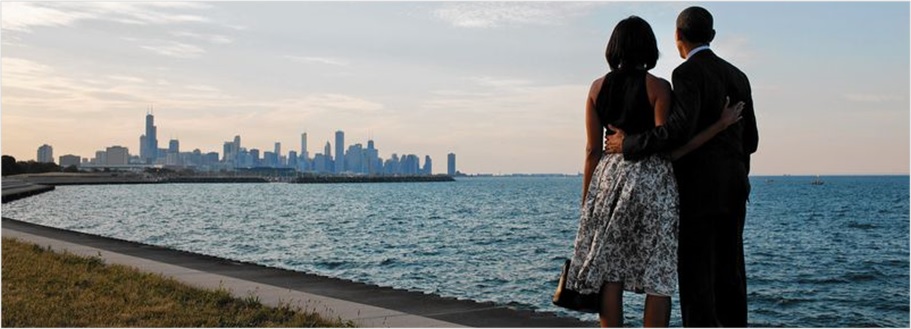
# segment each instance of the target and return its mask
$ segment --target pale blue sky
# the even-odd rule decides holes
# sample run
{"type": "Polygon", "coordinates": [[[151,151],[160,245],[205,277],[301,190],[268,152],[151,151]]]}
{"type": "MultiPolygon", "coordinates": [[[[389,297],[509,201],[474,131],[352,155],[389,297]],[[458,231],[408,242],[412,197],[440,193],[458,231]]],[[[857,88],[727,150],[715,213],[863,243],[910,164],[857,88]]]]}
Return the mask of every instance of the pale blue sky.
{"type": "Polygon", "coordinates": [[[299,149],[299,133],[308,132],[310,155],[319,152],[337,129],[346,131],[346,143],[364,143],[371,134],[384,159],[394,152],[432,156],[436,163],[435,172],[445,172],[445,154],[455,151],[461,171],[476,173],[575,173],[582,170],[584,143],[584,101],[590,82],[608,70],[602,53],[615,23],[630,15],[639,15],[653,25],[662,55],[653,73],[666,78],[680,61],[673,43],[674,20],[681,9],[698,3],[713,12],[717,34],[713,49],[747,73],[752,82],[760,131],[760,150],[753,158],[754,174],[842,174],[909,173],[909,3],[674,2],[670,3],[541,2],[271,3],[226,2],[208,3],[2,3],[2,153],[33,160],[40,144],[52,144],[55,156],[71,153],[90,158],[95,151],[118,143],[137,153],[146,108],[154,103],[160,145],[179,137],[182,150],[220,151],[223,142],[241,134],[243,147],[270,150],[274,142],[283,142],[283,152],[299,149]]]}

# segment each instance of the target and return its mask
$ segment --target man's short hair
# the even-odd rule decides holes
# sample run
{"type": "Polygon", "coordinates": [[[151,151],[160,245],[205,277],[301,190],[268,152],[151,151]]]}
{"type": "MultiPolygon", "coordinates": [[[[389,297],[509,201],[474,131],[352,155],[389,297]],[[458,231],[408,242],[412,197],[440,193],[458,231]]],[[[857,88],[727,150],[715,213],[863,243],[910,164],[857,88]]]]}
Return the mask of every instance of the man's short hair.
{"type": "Polygon", "coordinates": [[[713,17],[706,9],[697,6],[693,6],[683,10],[678,16],[676,23],[677,30],[684,40],[696,44],[708,44],[714,39],[715,31],[713,28],[713,17]]]}

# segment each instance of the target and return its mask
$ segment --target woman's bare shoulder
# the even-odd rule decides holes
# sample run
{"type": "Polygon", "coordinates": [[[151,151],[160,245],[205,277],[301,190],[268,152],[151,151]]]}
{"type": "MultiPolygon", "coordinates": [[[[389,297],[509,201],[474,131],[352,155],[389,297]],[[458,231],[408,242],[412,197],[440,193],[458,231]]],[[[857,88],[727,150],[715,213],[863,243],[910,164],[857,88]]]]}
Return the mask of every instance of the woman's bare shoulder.
{"type": "Polygon", "coordinates": [[[589,93],[590,97],[595,98],[596,98],[602,87],[605,78],[604,76],[600,76],[593,81],[591,85],[589,93]]]}
{"type": "Polygon", "coordinates": [[[670,90],[671,86],[669,82],[665,79],[654,75],[650,73],[646,73],[646,83],[648,88],[654,88],[658,89],[658,88],[670,90]]]}
{"type": "Polygon", "coordinates": [[[669,82],[665,79],[655,76],[650,73],[646,73],[646,87],[649,94],[658,97],[669,97],[671,93],[671,86],[669,82]]]}

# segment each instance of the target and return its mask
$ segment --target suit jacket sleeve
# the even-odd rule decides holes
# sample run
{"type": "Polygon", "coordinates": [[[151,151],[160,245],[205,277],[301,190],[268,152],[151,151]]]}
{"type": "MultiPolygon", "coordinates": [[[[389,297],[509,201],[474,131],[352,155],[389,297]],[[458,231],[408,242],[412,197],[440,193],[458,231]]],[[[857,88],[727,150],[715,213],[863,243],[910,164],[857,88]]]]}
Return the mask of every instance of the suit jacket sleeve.
{"type": "Polygon", "coordinates": [[[756,118],[754,110],[754,105],[751,94],[751,89],[747,78],[744,74],[743,78],[746,83],[746,97],[744,109],[742,116],[744,130],[742,135],[744,156],[745,156],[744,162],[747,166],[747,170],[749,173],[749,160],[750,154],[755,153],[758,148],[758,130],[756,118]]]}
{"type": "Polygon", "coordinates": [[[680,146],[693,134],[693,130],[698,119],[701,100],[700,90],[695,80],[691,75],[681,73],[681,67],[674,70],[672,77],[674,92],[674,104],[665,124],[639,134],[625,136],[623,143],[623,154],[625,160],[638,160],[657,153],[671,151],[675,148],[680,146]]]}

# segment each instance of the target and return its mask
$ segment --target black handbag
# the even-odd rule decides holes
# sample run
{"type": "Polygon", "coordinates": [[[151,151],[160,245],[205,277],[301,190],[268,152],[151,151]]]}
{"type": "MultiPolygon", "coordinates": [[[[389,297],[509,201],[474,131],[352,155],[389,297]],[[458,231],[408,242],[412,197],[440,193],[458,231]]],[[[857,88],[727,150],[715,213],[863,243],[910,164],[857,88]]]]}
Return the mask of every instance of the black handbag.
{"type": "Polygon", "coordinates": [[[570,260],[566,260],[563,267],[556,291],[553,297],[553,303],[558,306],[576,311],[591,313],[599,313],[600,303],[599,294],[595,293],[589,294],[582,294],[576,291],[567,288],[566,284],[569,268],[571,263],[570,260]]]}

